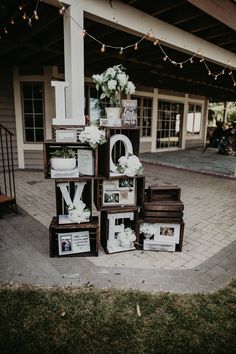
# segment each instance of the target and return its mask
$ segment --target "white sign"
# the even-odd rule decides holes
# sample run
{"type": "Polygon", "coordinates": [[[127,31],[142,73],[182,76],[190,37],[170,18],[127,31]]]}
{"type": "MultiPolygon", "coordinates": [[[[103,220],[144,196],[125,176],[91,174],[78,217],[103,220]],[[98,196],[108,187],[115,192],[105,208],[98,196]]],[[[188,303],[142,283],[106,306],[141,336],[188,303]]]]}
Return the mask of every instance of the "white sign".
{"type": "Polygon", "coordinates": [[[78,253],[90,252],[90,248],[89,231],[80,231],[82,232],[78,232],[64,233],[58,234],[58,245],[59,255],[66,255],[78,253]]]}
{"type": "Polygon", "coordinates": [[[114,163],[112,157],[112,152],[115,144],[119,141],[120,141],[123,143],[125,150],[125,155],[123,155],[127,158],[129,154],[133,154],[133,148],[132,144],[130,140],[126,135],[122,134],[117,134],[110,137],[110,171],[114,173],[117,172],[117,167],[114,163]]]}
{"type": "Polygon", "coordinates": [[[88,149],[81,149],[77,150],[78,164],[79,172],[82,176],[83,175],[93,176],[95,172],[94,171],[94,162],[93,151],[88,149]]]}
{"type": "Polygon", "coordinates": [[[65,109],[65,88],[69,87],[68,83],[67,82],[59,81],[51,81],[51,86],[56,88],[55,89],[55,108],[56,118],[53,119],[53,125],[78,125],[78,120],[74,118],[75,119],[70,118],[66,118],[65,109]]]}
{"type": "Polygon", "coordinates": [[[69,184],[70,183],[58,183],[57,185],[60,189],[63,197],[67,206],[70,208],[76,208],[76,207],[81,199],[81,198],[86,182],[75,182],[75,192],[74,197],[72,202],[72,200],[68,190],[69,184]]]}
{"type": "Polygon", "coordinates": [[[56,142],[77,142],[77,131],[75,130],[67,130],[59,129],[61,130],[56,130],[56,142]]]}

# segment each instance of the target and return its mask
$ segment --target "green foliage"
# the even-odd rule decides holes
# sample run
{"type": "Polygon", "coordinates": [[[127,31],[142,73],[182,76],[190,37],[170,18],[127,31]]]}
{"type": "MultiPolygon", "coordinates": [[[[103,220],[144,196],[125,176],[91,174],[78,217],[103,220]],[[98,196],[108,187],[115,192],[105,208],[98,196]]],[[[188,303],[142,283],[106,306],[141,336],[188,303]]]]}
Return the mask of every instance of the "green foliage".
{"type": "Polygon", "coordinates": [[[64,158],[66,159],[75,157],[75,151],[72,151],[74,150],[67,148],[69,147],[63,147],[63,148],[55,150],[55,152],[51,153],[51,157],[64,158]]]}
{"type": "Polygon", "coordinates": [[[45,290],[29,287],[12,288],[8,286],[2,286],[0,290],[1,311],[0,330],[0,343],[1,353],[31,353],[84,353],[109,354],[138,353],[235,353],[236,343],[236,296],[236,280],[226,288],[218,292],[211,294],[182,295],[166,293],[151,294],[137,291],[117,291],[113,290],[101,291],[93,289],[68,289],[64,290],[54,289],[45,290]],[[141,318],[137,314],[136,307],[138,303],[141,311],[141,318]]]}

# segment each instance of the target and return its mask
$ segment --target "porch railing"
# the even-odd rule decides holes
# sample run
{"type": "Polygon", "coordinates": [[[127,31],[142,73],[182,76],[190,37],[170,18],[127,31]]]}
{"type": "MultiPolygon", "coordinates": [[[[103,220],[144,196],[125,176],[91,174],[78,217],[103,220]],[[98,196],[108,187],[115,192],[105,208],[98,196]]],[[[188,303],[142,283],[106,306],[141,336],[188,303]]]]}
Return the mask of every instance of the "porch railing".
{"type": "Polygon", "coordinates": [[[16,199],[15,182],[14,170],[13,155],[13,147],[12,140],[13,134],[6,128],[0,124],[0,207],[3,205],[11,206],[16,213],[17,211],[16,199]]]}

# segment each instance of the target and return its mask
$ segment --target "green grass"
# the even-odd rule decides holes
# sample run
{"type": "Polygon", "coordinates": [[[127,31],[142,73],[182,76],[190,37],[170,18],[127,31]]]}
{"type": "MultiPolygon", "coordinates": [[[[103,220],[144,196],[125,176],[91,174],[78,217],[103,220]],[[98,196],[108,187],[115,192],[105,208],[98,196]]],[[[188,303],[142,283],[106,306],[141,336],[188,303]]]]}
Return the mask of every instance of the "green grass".
{"type": "Polygon", "coordinates": [[[152,294],[135,291],[117,291],[113,290],[101,291],[93,289],[44,289],[23,286],[19,287],[3,285],[0,288],[0,302],[1,306],[0,319],[0,352],[13,354],[18,353],[30,354],[37,353],[104,353],[126,353],[222,353],[236,353],[236,281],[233,281],[229,286],[222,290],[212,294],[205,294],[184,295],[165,293],[152,294]],[[136,305],[140,305],[141,317],[137,315],[136,305]]]}

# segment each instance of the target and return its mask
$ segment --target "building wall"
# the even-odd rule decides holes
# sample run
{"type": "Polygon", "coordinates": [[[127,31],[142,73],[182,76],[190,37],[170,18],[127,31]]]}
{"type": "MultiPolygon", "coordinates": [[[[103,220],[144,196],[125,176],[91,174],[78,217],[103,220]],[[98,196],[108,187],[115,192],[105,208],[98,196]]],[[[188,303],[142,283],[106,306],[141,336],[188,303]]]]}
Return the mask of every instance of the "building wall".
{"type": "MultiPolygon", "coordinates": [[[[12,75],[12,71],[11,67],[1,65],[0,68],[0,124],[1,124],[14,134],[12,138],[13,146],[13,154],[14,166],[17,167],[18,165],[17,153],[16,130],[15,118],[14,103],[13,84],[12,75]]],[[[2,163],[2,157],[1,159],[1,165],[2,163]]]]}

